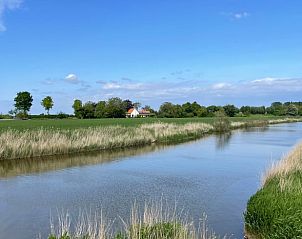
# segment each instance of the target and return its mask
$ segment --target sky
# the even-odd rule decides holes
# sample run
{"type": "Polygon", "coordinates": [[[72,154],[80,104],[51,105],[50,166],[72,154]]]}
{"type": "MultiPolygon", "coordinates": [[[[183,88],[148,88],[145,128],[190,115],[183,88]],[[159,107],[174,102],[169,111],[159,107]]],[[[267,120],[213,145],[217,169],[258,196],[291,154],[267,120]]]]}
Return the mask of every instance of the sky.
{"type": "Polygon", "coordinates": [[[87,1],[81,0],[0,0],[0,112],[5,113],[14,108],[14,98],[19,91],[28,91],[33,95],[34,101],[31,113],[38,114],[45,112],[40,103],[45,96],[52,96],[55,102],[51,113],[65,112],[72,113],[72,104],[75,99],[95,102],[113,97],[119,97],[152,106],[157,110],[160,104],[167,101],[180,104],[190,101],[195,101],[206,106],[214,104],[218,105],[233,104],[237,106],[248,105],[268,105],[275,101],[302,101],[302,0],[91,0],[87,1]]]}

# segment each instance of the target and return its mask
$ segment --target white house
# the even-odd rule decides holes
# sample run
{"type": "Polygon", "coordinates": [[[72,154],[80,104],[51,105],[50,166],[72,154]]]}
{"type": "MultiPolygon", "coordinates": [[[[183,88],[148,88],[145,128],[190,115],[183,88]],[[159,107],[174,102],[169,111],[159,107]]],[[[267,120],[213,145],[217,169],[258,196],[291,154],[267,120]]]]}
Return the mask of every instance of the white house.
{"type": "Polygon", "coordinates": [[[136,108],[131,108],[131,110],[130,108],[126,114],[126,117],[135,118],[136,117],[140,114],[136,108]]]}

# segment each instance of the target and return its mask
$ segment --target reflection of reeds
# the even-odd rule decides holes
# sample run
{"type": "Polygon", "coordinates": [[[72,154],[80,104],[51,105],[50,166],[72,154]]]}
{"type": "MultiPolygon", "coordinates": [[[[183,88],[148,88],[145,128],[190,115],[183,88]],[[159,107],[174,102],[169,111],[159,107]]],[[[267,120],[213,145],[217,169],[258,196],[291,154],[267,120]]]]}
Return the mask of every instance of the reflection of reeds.
{"type": "Polygon", "coordinates": [[[57,223],[51,222],[51,235],[48,239],[60,239],[63,235],[67,238],[71,239],[76,238],[103,239],[217,239],[219,237],[207,227],[205,215],[201,218],[196,229],[194,221],[187,218],[187,216],[182,213],[177,213],[176,206],[170,207],[167,202],[161,200],[158,202],[152,202],[146,203],[142,211],[140,209],[135,203],[133,206],[130,215],[129,220],[120,219],[122,223],[122,228],[113,230],[114,226],[114,223],[104,219],[103,215],[99,216],[93,213],[81,212],[77,222],[73,223],[70,214],[66,213],[59,213],[57,223]]]}
{"type": "Polygon", "coordinates": [[[24,174],[43,173],[41,172],[53,171],[73,167],[79,167],[89,165],[99,164],[103,164],[126,157],[137,155],[145,154],[162,149],[169,146],[156,144],[152,144],[141,147],[134,147],[111,150],[108,150],[100,152],[79,153],[70,155],[58,155],[54,156],[44,157],[40,160],[33,158],[16,159],[8,160],[0,160],[0,178],[5,178],[12,177],[24,174]]]}

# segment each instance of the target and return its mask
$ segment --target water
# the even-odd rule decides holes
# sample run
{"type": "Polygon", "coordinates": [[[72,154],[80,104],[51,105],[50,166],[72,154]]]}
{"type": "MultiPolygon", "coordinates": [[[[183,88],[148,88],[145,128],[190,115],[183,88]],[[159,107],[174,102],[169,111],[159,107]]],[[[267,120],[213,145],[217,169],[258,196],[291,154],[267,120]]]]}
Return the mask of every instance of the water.
{"type": "Polygon", "coordinates": [[[147,200],[164,198],[172,202],[177,202],[178,208],[183,209],[196,219],[200,218],[204,211],[208,216],[208,222],[211,228],[221,235],[233,235],[233,238],[243,238],[243,214],[248,198],[256,192],[260,184],[260,178],[265,169],[272,161],[277,160],[302,138],[302,123],[288,124],[274,125],[267,128],[253,128],[246,131],[238,130],[229,135],[217,136],[211,136],[195,141],[172,146],[151,146],[138,149],[131,149],[102,153],[41,160],[23,160],[4,162],[0,162],[0,238],[36,238],[39,232],[43,236],[48,235],[50,226],[50,214],[55,216],[58,210],[67,209],[72,213],[77,214],[79,209],[103,210],[110,219],[120,216],[127,217],[133,202],[143,203],[147,200]]]}

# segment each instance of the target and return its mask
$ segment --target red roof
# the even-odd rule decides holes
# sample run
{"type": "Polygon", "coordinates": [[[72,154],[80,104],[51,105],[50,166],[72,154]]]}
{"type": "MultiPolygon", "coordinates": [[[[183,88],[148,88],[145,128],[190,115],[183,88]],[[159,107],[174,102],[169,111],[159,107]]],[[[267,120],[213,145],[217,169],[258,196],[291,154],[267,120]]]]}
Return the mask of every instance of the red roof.
{"type": "Polygon", "coordinates": [[[131,114],[134,110],[134,108],[130,108],[132,109],[129,109],[127,113],[131,114]]]}

